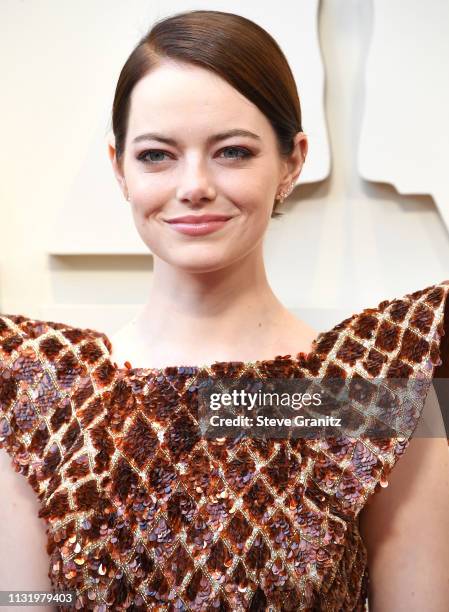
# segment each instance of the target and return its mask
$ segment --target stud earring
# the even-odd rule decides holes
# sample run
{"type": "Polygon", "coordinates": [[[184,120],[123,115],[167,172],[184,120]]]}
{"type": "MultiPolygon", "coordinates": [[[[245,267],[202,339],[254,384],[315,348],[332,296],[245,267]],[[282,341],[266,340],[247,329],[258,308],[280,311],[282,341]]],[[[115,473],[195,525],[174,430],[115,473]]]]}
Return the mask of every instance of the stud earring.
{"type": "Polygon", "coordinates": [[[276,199],[281,203],[289,196],[292,191],[294,187],[294,182],[292,181],[286,190],[283,190],[279,192],[279,194],[276,199]]]}

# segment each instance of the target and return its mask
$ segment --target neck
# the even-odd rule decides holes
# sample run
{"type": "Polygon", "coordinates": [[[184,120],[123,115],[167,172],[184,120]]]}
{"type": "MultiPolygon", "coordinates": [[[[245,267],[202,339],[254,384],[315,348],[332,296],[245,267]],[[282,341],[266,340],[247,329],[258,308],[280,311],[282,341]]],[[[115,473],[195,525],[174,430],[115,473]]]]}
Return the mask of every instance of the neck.
{"type": "Polygon", "coordinates": [[[154,276],[147,303],[134,321],[135,331],[141,343],[148,347],[157,347],[157,353],[161,355],[192,354],[203,355],[203,360],[207,359],[206,355],[215,354],[225,355],[231,353],[244,354],[251,350],[255,353],[262,343],[269,345],[279,330],[279,325],[291,315],[274,294],[268,282],[261,252],[256,249],[250,255],[224,269],[198,273],[169,265],[159,258],[155,258],[154,276]]]}

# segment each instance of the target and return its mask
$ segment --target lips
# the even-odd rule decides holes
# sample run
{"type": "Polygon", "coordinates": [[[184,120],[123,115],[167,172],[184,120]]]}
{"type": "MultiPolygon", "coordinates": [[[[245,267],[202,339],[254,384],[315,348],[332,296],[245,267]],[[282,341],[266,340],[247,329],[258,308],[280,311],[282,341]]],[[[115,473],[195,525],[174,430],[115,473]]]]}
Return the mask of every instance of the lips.
{"type": "Polygon", "coordinates": [[[179,233],[192,237],[204,236],[218,231],[227,226],[231,221],[235,217],[220,215],[190,215],[169,220],[167,224],[170,228],[179,233]]]}
{"type": "Polygon", "coordinates": [[[198,224],[219,221],[227,221],[232,217],[228,215],[215,215],[209,214],[207,215],[188,215],[167,220],[168,223],[198,224]]]}

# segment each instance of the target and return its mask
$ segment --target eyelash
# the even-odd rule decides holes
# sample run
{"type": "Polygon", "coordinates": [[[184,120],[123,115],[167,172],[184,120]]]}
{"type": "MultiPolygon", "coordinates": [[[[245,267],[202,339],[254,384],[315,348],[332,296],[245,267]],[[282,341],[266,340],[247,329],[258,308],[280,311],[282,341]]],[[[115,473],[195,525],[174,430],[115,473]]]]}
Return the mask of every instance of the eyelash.
{"type": "MultiPolygon", "coordinates": [[[[230,158],[225,158],[233,160],[238,161],[247,159],[253,156],[252,152],[247,149],[243,147],[235,146],[229,146],[220,150],[220,152],[228,150],[236,150],[242,153],[242,155],[238,157],[230,158]]],[[[167,154],[165,151],[157,149],[148,149],[139,154],[137,158],[140,161],[145,164],[150,164],[154,165],[162,163],[160,161],[152,161],[145,159],[148,154],[153,152],[167,154]]]]}

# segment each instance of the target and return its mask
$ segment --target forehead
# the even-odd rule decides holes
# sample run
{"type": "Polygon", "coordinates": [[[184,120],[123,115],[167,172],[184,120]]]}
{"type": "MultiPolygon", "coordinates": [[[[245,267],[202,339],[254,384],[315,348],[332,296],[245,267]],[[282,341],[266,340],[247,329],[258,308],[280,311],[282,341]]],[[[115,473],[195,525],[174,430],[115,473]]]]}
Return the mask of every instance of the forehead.
{"type": "Polygon", "coordinates": [[[254,104],[218,75],[206,69],[185,63],[170,62],[163,63],[139,81],[132,91],[128,127],[128,136],[131,140],[143,130],[156,128],[178,133],[193,133],[197,130],[210,132],[230,128],[240,127],[255,131],[263,138],[270,138],[271,125],[265,116],[254,104]]]}

